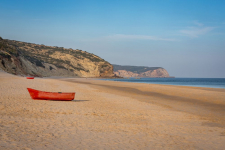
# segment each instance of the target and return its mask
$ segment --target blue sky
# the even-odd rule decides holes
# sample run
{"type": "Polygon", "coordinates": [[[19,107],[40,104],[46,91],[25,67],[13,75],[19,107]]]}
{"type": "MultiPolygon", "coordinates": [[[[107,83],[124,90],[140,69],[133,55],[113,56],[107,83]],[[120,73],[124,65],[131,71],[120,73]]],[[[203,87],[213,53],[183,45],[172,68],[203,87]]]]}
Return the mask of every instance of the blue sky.
{"type": "Polygon", "coordinates": [[[98,55],[112,64],[157,67],[162,67],[166,69],[171,76],[182,77],[225,77],[225,0],[219,0],[154,0],[64,0],[0,0],[0,35],[2,38],[47,45],[52,46],[60,46],[68,48],[79,49],[98,55]]]}

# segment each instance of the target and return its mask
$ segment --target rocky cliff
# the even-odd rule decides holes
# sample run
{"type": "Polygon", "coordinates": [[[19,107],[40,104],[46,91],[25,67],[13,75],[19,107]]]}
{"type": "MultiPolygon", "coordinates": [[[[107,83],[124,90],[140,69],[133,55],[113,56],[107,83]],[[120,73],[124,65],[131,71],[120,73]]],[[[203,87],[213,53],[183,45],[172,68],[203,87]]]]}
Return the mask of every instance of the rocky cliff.
{"type": "Polygon", "coordinates": [[[20,75],[41,76],[46,76],[44,77],[53,76],[68,76],[75,77],[73,76],[80,77],[110,77],[114,76],[113,71],[113,66],[109,63],[103,59],[93,54],[81,50],[67,49],[62,47],[41,45],[11,40],[3,39],[0,36],[0,69],[1,69],[9,73],[20,75]]]}
{"type": "Polygon", "coordinates": [[[114,67],[114,74],[118,75],[116,76],[127,77],[170,77],[168,72],[163,68],[159,67],[152,67],[136,66],[127,66],[113,65],[114,67]]]}

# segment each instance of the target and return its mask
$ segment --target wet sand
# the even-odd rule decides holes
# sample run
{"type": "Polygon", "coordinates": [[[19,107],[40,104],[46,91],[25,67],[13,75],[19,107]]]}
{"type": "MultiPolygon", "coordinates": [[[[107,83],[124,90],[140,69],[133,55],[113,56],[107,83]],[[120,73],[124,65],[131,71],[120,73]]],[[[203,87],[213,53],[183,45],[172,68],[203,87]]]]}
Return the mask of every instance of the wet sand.
{"type": "Polygon", "coordinates": [[[38,78],[32,80],[0,72],[0,149],[35,149],[33,150],[45,149],[128,149],[224,149],[225,145],[225,89],[202,88],[134,83],[127,83],[79,78],[60,79],[38,78]],[[75,100],[67,102],[59,101],[32,100],[28,94],[27,87],[45,91],[76,92],[75,100]]]}

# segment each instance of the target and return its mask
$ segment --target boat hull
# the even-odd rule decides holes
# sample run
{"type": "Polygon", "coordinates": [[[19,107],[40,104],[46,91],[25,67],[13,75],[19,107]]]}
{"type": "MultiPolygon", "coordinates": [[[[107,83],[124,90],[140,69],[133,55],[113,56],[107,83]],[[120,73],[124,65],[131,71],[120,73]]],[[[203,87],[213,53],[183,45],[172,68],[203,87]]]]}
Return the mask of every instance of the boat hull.
{"type": "Polygon", "coordinates": [[[26,77],[26,79],[34,79],[34,77],[26,77]]]}
{"type": "Polygon", "coordinates": [[[52,92],[48,92],[36,90],[35,89],[27,88],[28,91],[32,99],[37,100],[53,100],[66,101],[70,101],[74,99],[75,95],[75,93],[68,93],[52,92]]]}

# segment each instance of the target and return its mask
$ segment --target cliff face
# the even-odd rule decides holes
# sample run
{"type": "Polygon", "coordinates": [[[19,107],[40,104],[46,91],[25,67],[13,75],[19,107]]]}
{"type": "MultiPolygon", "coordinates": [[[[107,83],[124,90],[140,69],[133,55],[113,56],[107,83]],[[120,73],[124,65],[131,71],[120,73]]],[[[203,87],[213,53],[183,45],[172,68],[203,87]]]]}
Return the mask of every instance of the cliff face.
{"type": "Polygon", "coordinates": [[[110,77],[114,76],[113,71],[113,66],[109,63],[103,59],[93,54],[80,50],[66,49],[62,47],[56,47],[35,44],[16,41],[9,40],[5,40],[0,37],[0,68],[5,71],[9,73],[22,75],[41,76],[69,76],[74,77],[72,76],[83,77],[110,77]]]}
{"type": "Polygon", "coordinates": [[[170,77],[168,72],[163,68],[159,67],[152,67],[136,66],[125,66],[113,65],[114,67],[114,74],[118,75],[116,76],[127,77],[170,77]]]}

